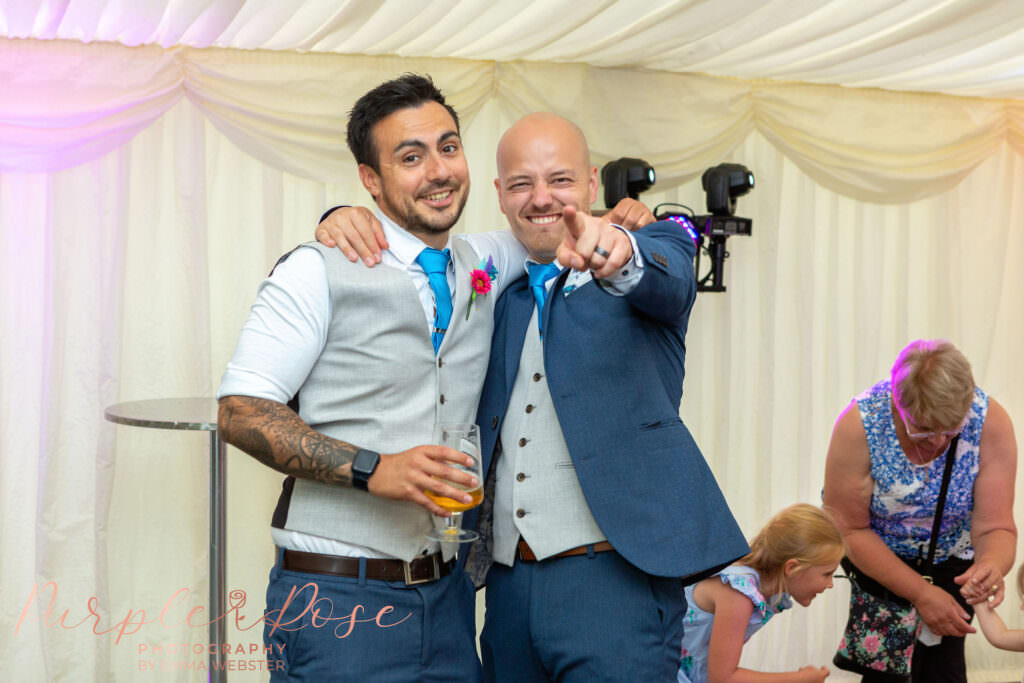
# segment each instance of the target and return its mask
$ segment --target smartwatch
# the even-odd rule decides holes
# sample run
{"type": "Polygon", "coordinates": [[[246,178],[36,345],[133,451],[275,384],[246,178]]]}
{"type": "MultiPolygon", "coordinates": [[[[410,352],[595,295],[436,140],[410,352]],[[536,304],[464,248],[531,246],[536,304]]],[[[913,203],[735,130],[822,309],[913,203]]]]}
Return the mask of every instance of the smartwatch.
{"type": "Polygon", "coordinates": [[[364,491],[368,491],[368,480],[374,473],[380,461],[380,454],[371,450],[359,449],[352,463],[352,483],[353,487],[364,491]]]}

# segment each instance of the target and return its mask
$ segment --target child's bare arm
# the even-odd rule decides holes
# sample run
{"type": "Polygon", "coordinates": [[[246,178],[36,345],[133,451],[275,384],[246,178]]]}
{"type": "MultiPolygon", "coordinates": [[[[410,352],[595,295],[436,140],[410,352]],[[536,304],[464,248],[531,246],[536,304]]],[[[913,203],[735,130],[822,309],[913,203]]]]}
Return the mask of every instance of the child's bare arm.
{"type": "Polygon", "coordinates": [[[708,683],[822,683],[830,673],[825,667],[805,666],[798,671],[771,673],[755,671],[739,667],[746,627],[752,614],[753,606],[749,599],[729,586],[722,583],[716,576],[701,585],[701,599],[711,607],[714,617],[708,655],[708,683]]]}
{"type": "Polygon", "coordinates": [[[988,641],[994,646],[1004,650],[1024,652],[1024,630],[1007,628],[1004,622],[988,601],[973,605],[982,631],[988,641]]]}

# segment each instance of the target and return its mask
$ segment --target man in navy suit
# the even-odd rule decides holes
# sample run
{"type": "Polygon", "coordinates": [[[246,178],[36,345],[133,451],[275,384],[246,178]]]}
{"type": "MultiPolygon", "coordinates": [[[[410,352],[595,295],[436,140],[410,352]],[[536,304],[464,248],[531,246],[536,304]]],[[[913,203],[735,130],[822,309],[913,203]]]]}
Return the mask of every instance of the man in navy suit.
{"type": "Polygon", "coordinates": [[[590,243],[585,225],[601,219],[586,215],[599,187],[584,135],[574,124],[553,114],[531,114],[510,127],[499,144],[497,188],[501,207],[515,235],[530,251],[526,276],[511,284],[497,304],[490,363],[479,410],[485,467],[494,491],[481,515],[486,548],[494,559],[487,575],[487,611],[481,642],[486,679],[502,681],[675,681],[686,602],[679,577],[699,577],[744,555],[749,549],[700,451],[679,417],[687,323],[697,290],[693,270],[694,242],[680,225],[670,221],[654,223],[632,233],[619,232],[605,244],[590,243]],[[558,261],[585,271],[560,268],[558,261]]]}
{"type": "MultiPolygon", "coordinates": [[[[706,463],[679,416],[688,317],[695,298],[694,243],[682,227],[674,222],[653,223],[636,232],[595,227],[602,220],[588,215],[599,185],[583,133],[572,123],[552,114],[529,114],[510,128],[499,143],[497,188],[501,206],[515,235],[531,253],[520,277],[497,303],[491,356],[478,415],[488,489],[483,506],[465,513],[464,526],[476,525],[484,538],[472,547],[469,572],[487,580],[487,610],[481,644],[486,679],[496,681],[674,681],[679,662],[685,604],[680,577],[694,581],[746,554],[748,548],[706,463]]],[[[317,237],[374,263],[373,245],[383,241],[367,218],[345,210],[318,228],[317,237]]],[[[618,207],[621,223],[635,223],[638,209],[653,218],[638,202],[618,207]]]]}

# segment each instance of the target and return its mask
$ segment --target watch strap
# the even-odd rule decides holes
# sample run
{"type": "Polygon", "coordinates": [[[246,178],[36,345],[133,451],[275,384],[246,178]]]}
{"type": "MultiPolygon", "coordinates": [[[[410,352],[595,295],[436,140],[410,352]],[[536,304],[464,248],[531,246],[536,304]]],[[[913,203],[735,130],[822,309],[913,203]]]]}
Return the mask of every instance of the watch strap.
{"type": "Polygon", "coordinates": [[[368,491],[368,480],[374,473],[380,461],[380,454],[371,450],[363,449],[359,449],[356,454],[352,464],[352,483],[353,487],[364,491],[368,491]]]}

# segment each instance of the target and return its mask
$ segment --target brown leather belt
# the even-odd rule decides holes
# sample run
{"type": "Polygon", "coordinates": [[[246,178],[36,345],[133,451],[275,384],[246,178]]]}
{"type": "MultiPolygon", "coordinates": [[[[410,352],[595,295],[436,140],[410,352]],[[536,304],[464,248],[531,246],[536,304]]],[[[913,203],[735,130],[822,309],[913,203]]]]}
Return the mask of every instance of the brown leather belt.
{"type": "MultiPolygon", "coordinates": [[[[408,563],[398,559],[366,559],[366,573],[365,578],[386,581],[402,581],[409,585],[419,584],[435,581],[451,572],[454,561],[444,562],[438,552],[432,555],[419,557],[408,563]]],[[[359,577],[360,558],[343,557],[283,549],[282,569],[328,575],[350,577],[359,577]]]]}
{"type": "MultiPolygon", "coordinates": [[[[607,541],[602,541],[589,546],[586,545],[575,547],[546,558],[544,560],[587,554],[588,548],[592,547],[594,553],[610,551],[614,550],[613,546],[607,541]]],[[[525,540],[519,539],[517,551],[517,558],[526,561],[538,561],[535,554],[525,540]]]]}

